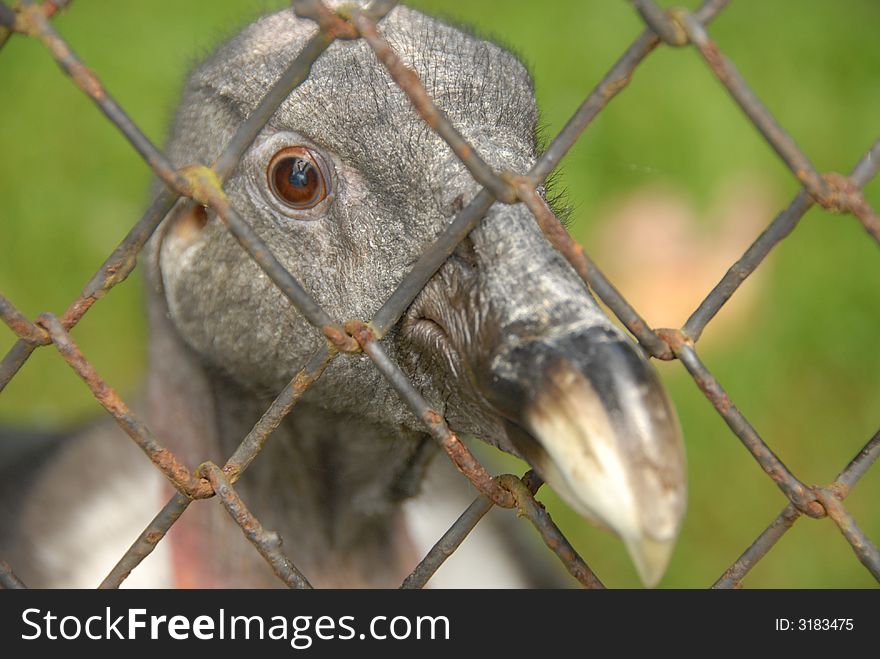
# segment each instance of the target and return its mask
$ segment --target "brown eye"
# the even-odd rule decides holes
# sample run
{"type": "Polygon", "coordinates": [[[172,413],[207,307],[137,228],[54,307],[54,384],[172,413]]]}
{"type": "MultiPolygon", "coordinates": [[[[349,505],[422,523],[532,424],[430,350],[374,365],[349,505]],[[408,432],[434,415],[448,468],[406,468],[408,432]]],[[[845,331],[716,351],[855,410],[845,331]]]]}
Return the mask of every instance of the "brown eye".
{"type": "Polygon", "coordinates": [[[318,157],[306,148],[297,146],[283,149],[274,155],[267,170],[267,176],[269,187],[280,202],[292,208],[302,210],[313,208],[328,196],[327,178],[318,157]]]}

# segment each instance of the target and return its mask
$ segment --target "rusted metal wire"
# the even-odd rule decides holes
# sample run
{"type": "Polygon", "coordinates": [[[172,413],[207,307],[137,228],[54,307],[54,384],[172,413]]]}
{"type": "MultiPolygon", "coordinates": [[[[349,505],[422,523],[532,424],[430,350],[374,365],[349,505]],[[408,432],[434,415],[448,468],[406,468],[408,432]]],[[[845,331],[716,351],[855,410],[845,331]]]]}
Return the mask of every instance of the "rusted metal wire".
{"type": "MultiPolygon", "coordinates": [[[[767,553],[801,516],[800,511],[790,502],[751,545],[724,573],[711,587],[716,588],[734,588],[739,586],[741,581],[746,575],[767,553]]],[[[880,432],[878,431],[828,488],[839,493],[844,498],[880,456],[880,432]]]]}
{"type": "MultiPolygon", "coordinates": [[[[496,481],[513,496],[517,510],[533,524],[546,544],[557,556],[570,573],[586,588],[601,590],[604,586],[553,522],[546,510],[534,497],[542,482],[535,472],[530,471],[521,479],[509,474],[498,476],[496,481]]],[[[404,581],[401,588],[406,589],[423,588],[440,567],[457,549],[467,536],[494,505],[492,500],[484,495],[474,500],[413,571],[404,581]]]]}
{"type": "Polygon", "coordinates": [[[281,550],[281,538],[275,533],[266,531],[257,519],[252,515],[231,485],[221,469],[212,463],[206,463],[199,472],[211,483],[216,494],[232,518],[239,526],[247,539],[252,543],[282,581],[292,588],[307,589],[312,587],[308,581],[281,550]]]}
{"type": "Polygon", "coordinates": [[[812,206],[813,202],[807,191],[800,191],[789,206],[778,215],[768,227],[727,272],[722,279],[712,290],[686,322],[683,328],[684,333],[696,342],[700,338],[706,325],[763,261],[774,247],[794,229],[807,210],[812,206]]]}
{"type": "Polygon", "coordinates": [[[651,0],[630,0],[645,22],[667,45],[676,46],[684,46],[688,41],[687,35],[683,30],[668,14],[661,9],[651,0]]]}
{"type": "MultiPolygon", "coordinates": [[[[127,277],[136,264],[136,259],[146,242],[181,196],[167,188],[161,191],[140,220],[85,287],[83,293],[68,309],[61,319],[66,329],[70,330],[98,298],[127,277]]],[[[303,52],[298,55],[249,116],[238,128],[215,163],[215,171],[220,181],[225,182],[244,152],[277,108],[295,87],[305,79],[313,62],[326,47],[320,44],[329,43],[320,33],[309,44],[303,52]]],[[[26,341],[18,341],[0,363],[0,392],[24,364],[34,349],[26,341]]],[[[369,8],[378,17],[391,9],[387,2],[374,1],[369,8]]],[[[70,3],[57,2],[57,6],[65,6],[70,3]]]]}
{"type": "Polygon", "coordinates": [[[539,533],[547,546],[552,550],[574,578],[578,580],[585,588],[602,589],[605,587],[557,527],[544,507],[539,503],[535,499],[526,483],[512,475],[506,474],[498,477],[498,483],[512,494],[516,502],[516,509],[530,521],[539,533]]]}
{"type": "Polygon", "coordinates": [[[668,345],[650,329],[645,321],[617,290],[588,256],[581,245],[573,240],[560,221],[532,187],[528,178],[524,178],[517,188],[520,197],[532,213],[542,231],[552,245],[563,254],[581,277],[612,310],[624,325],[650,354],[660,359],[668,360],[672,358],[672,353],[668,345]]]}
{"type": "MultiPolygon", "coordinates": [[[[72,329],[95,302],[106,294],[111,288],[125,279],[135,267],[138,255],[150,237],[179,198],[177,194],[166,189],[161,192],[145,213],[101,267],[85,286],[82,293],[67,309],[61,319],[62,325],[68,330],[72,329]]],[[[15,343],[0,364],[0,393],[25,363],[36,346],[23,339],[15,343]]]]}
{"type": "Polygon", "coordinates": [[[323,32],[318,32],[306,45],[272,88],[263,98],[253,112],[246,118],[215,162],[213,168],[220,181],[225,181],[234,170],[243,154],[290,92],[307,78],[311,70],[311,66],[333,41],[323,32]]]}
{"type": "Polygon", "coordinates": [[[406,66],[391,46],[378,31],[375,21],[360,12],[354,12],[354,24],[363,38],[368,43],[400,89],[406,93],[413,106],[423,119],[449,146],[467,168],[475,180],[482,185],[498,199],[509,203],[516,200],[515,193],[509,184],[500,178],[479,154],[470,145],[452,123],[444,112],[434,104],[415,72],[406,66]]]}
{"type": "Polygon", "coordinates": [[[325,347],[320,347],[308,361],[305,366],[279,394],[251,431],[246,436],[223,468],[223,472],[227,475],[232,483],[236,481],[262,449],[269,436],[280,424],[313,383],[320,377],[335,355],[330,355],[325,347]]]}
{"type": "MultiPolygon", "coordinates": [[[[880,455],[879,432],[829,487],[809,487],[796,478],[752,427],[697,355],[695,345],[708,323],[777,244],[791,232],[814,202],[832,212],[851,213],[879,243],[880,219],[861,191],[880,169],[880,141],[875,143],[849,176],[819,172],[709,37],[705,27],[727,4],[727,0],[705,0],[696,11],[660,9],[653,0],[630,0],[647,26],[575,112],[528,173],[495,172],[434,103],[412,69],[407,68],[383,36],[379,22],[397,3],[393,0],[374,0],[367,8],[333,12],[319,0],[293,0],[295,13],[318,24],[316,33],[237,130],[214,163],[177,170],[144,135],[47,20],[71,2],[56,0],[39,3],[21,0],[12,9],[0,0],[0,47],[14,31],[40,40],[65,72],[123,134],[166,187],[60,318],[45,313],[32,323],[7,298],[0,296],[0,316],[19,338],[0,364],[0,392],[37,348],[52,343],[118,423],[177,488],[176,493],[111,571],[100,587],[116,587],[151,552],[193,500],[216,496],[282,581],[293,587],[310,587],[306,579],[280,550],[280,537],[264,530],[235,492],[234,484],[302,395],[340,353],[365,352],[481,494],[403,583],[403,588],[422,587],[494,504],[515,509],[528,518],[570,572],[586,587],[603,586],[533,497],[541,481],[531,472],[521,479],[507,473],[493,479],[383,350],[380,342],[456,247],[497,202],[526,204],[544,234],[631,332],[649,355],[659,359],[679,359],[721,416],[789,500],[783,511],[716,583],[714,587],[734,587],[801,515],[832,518],[865,567],[880,581],[880,555],[842,503],[849,490],[880,455]],[[601,110],[626,87],[639,64],[661,43],[676,47],[693,45],[760,133],[793,173],[804,188],[728,271],[680,330],[652,329],[564,229],[541,196],[538,189],[601,110]],[[371,321],[332,319],[274,255],[228,201],[222,187],[249,146],[287,96],[308,77],[312,65],[336,39],[364,39],[426,123],[437,132],[483,188],[420,257],[371,321]],[[166,450],[86,360],[68,333],[94,304],[131,272],[143,247],[181,196],[212,208],[249,255],[327,340],[279,395],[222,468],[206,462],[195,475],[166,450]]],[[[22,587],[10,568],[0,561],[0,586],[22,587]]]]}
{"type": "MultiPolygon", "coordinates": [[[[856,167],[850,177],[850,182],[860,189],[875,177],[880,167],[880,139],[878,139],[867,154],[856,167]]],[[[853,210],[854,214],[865,224],[865,229],[880,243],[880,221],[876,221],[877,213],[867,205],[862,196],[861,203],[857,204],[858,208],[853,210]]]]}
{"type": "Polygon", "coordinates": [[[443,564],[457,549],[481,520],[494,506],[493,502],[487,496],[480,496],[474,500],[437,542],[402,584],[400,589],[422,589],[430,579],[443,564]]]}
{"type": "Polygon", "coordinates": [[[108,575],[99,585],[99,589],[112,589],[119,588],[122,583],[137,566],[151,553],[187,508],[192,499],[177,491],[116,564],[108,575]]]}
{"type": "MultiPolygon", "coordinates": [[[[636,68],[659,43],[658,37],[649,29],[643,32],[625,52],[595,88],[585,99],[567,123],[551,142],[529,173],[529,177],[536,181],[543,181],[554,170],[599,112],[606,107],[611,100],[627,86],[636,68]]],[[[708,23],[726,6],[728,0],[705,0],[695,14],[699,20],[708,23]]]]}
{"type": "MultiPolygon", "coordinates": [[[[343,36],[333,31],[332,25],[325,25],[306,45],[261,100],[259,104],[241,124],[212,167],[220,181],[225,182],[237,165],[241,157],[278,108],[294,89],[300,85],[310,74],[311,66],[334,40],[343,36]]],[[[379,19],[392,9],[396,2],[373,1],[366,10],[369,16],[379,19]]],[[[293,1],[294,10],[301,16],[312,18],[316,13],[315,4],[323,8],[323,3],[293,1]]]]}
{"type": "Polygon", "coordinates": [[[39,323],[47,330],[52,341],[64,359],[89,388],[98,402],[108,411],[116,422],[135,442],[176,488],[185,493],[191,494],[200,490],[200,482],[190,472],[170,451],[163,446],[140,418],[131,411],[118,395],[101,377],[85,357],[58,319],[49,313],[41,315],[39,323]]]}
{"type": "Polygon", "coordinates": [[[761,438],[755,429],[733,403],[721,385],[703,364],[696,352],[692,343],[683,340],[672,341],[670,346],[704,393],[731,429],[746,447],[764,470],[789,499],[803,512],[812,517],[824,517],[824,511],[821,505],[817,505],[815,494],[795,477],[761,438]]]}
{"type": "Polygon", "coordinates": [[[73,0],[46,0],[41,4],[46,14],[47,18],[53,17],[56,13],[69,7],[73,0]]]}
{"type": "Polygon", "coordinates": [[[442,416],[429,405],[402,371],[388,356],[371,334],[368,327],[362,325],[358,328],[353,328],[353,333],[364,351],[373,361],[377,368],[388,380],[423,422],[430,434],[434,437],[456,466],[474,485],[479,491],[488,497],[497,505],[510,508],[514,505],[513,497],[495,482],[485,469],[455,434],[449,428],[442,416]]]}
{"type": "Polygon", "coordinates": [[[41,41],[62,69],[86,95],[90,97],[103,113],[123,134],[135,150],[150,166],[157,176],[172,188],[178,191],[186,190],[186,182],[161,152],[150,141],[111,96],[107,92],[98,78],[87,68],[55,30],[40,5],[35,5],[29,0],[19,0],[21,5],[17,18],[16,29],[23,31],[41,41]]]}
{"type": "MultiPolygon", "coordinates": [[[[456,217],[444,233],[422,255],[401,283],[372,319],[371,326],[377,338],[382,338],[398,320],[427,282],[454,250],[460,241],[476,226],[492,205],[496,198],[490,189],[484,188],[456,217]]],[[[549,175],[599,112],[627,85],[634,70],[647,54],[657,46],[657,38],[647,29],[626,52],[581,105],[563,129],[553,140],[527,175],[535,186],[549,175]]],[[[669,355],[670,351],[662,342],[652,337],[647,325],[590,261],[599,288],[597,292],[641,342],[654,355],[669,355]]],[[[702,20],[709,21],[723,8],[727,1],[706,0],[697,11],[702,20]]]]}
{"type": "Polygon", "coordinates": [[[420,257],[385,303],[380,307],[370,324],[375,338],[380,339],[394,326],[424,286],[453,252],[457,246],[477,225],[489,210],[495,200],[491,192],[484,189],[480,191],[468,205],[458,214],[450,225],[420,257]]]}
{"type": "MultiPolygon", "coordinates": [[[[238,480],[261,450],[270,436],[314,382],[319,378],[336,354],[329,354],[326,348],[322,347],[309,359],[304,367],[281,392],[243,440],[221,470],[228,478],[230,486],[238,480]]],[[[149,555],[189,505],[193,499],[178,492],[170,500],[127,551],[102,583],[100,588],[118,588],[131,571],[149,555]]],[[[213,490],[204,496],[213,496],[213,490]]]]}
{"type": "Polygon", "coordinates": [[[0,316],[7,326],[25,342],[32,345],[40,345],[46,343],[47,339],[45,331],[33,323],[28,319],[4,296],[0,293],[0,316]]]}
{"type": "MultiPolygon", "coordinates": [[[[400,589],[419,589],[424,587],[430,579],[450,556],[452,555],[485,515],[494,505],[493,501],[484,494],[476,498],[419,563],[412,573],[408,575],[402,584],[400,589]]],[[[530,493],[534,495],[543,483],[534,471],[529,471],[523,476],[522,480],[528,488],[530,493]]]]}
{"type": "Polygon", "coordinates": [[[331,326],[335,323],[291,273],[281,264],[256,232],[232,207],[222,189],[219,179],[211,169],[204,167],[190,169],[196,200],[215,211],[238,242],[307,320],[317,327],[331,326]]]}
{"type": "MultiPolygon", "coordinates": [[[[706,325],[717,313],[744,281],[757,268],[780,241],[791,233],[804,215],[812,206],[814,202],[807,191],[800,191],[789,206],[778,215],[768,227],[727,272],[722,279],[700,304],[696,311],[689,317],[683,328],[684,333],[694,341],[699,339],[706,325]]],[[[850,179],[856,186],[863,187],[876,175],[880,156],[880,140],[878,140],[853,169],[850,179]]]]}
{"type": "MultiPolygon", "coordinates": [[[[0,1],[0,48],[2,48],[12,34],[16,29],[16,14],[13,10],[9,8],[5,2],[0,1]]],[[[39,5],[46,18],[51,18],[58,12],[68,7],[72,2],[72,0],[46,0],[39,5]]]]}
{"type": "Polygon", "coordinates": [[[750,88],[730,61],[722,55],[717,46],[709,37],[702,23],[693,15],[685,11],[677,13],[678,24],[683,26],[688,38],[697,48],[715,74],[748,117],[811,195],[818,200],[828,196],[829,190],[826,182],[811,162],[795,143],[793,139],[776,121],[750,88]]]}
{"type": "Polygon", "coordinates": [[[824,507],[829,517],[834,521],[860,561],[872,574],[880,582],[880,551],[860,529],[853,518],[845,508],[835,492],[825,488],[816,488],[815,492],[818,499],[824,507]]]}

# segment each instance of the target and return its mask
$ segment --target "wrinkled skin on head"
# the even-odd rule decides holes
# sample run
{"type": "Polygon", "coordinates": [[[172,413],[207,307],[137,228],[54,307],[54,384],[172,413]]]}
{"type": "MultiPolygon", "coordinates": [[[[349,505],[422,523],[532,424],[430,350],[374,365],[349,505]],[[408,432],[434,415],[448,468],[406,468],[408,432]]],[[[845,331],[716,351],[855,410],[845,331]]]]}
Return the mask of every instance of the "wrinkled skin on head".
{"type": "MultiPolygon", "coordinates": [[[[669,544],[676,535],[684,508],[684,458],[675,418],[651,367],[602,312],[579,277],[545,239],[524,206],[496,204],[426,287],[383,344],[427,399],[459,434],[471,435],[528,459],[580,512],[622,535],[628,546],[646,534],[669,544]],[[608,517],[620,501],[622,491],[626,531],[608,517]],[[555,444],[541,433],[574,439],[555,444]],[[589,423],[572,419],[590,413],[589,423]],[[647,510],[638,501],[653,499],[647,510]]],[[[245,154],[225,187],[232,204],[332,318],[370,320],[419,257],[480,188],[442,140],[420,118],[363,41],[335,42],[313,67],[310,76],[284,102],[245,154]],[[272,156],[288,147],[302,147],[321,161],[329,196],[311,209],[293,210],[280,203],[266,176],[272,156]]],[[[172,328],[206,366],[261,399],[274,397],[323,340],[210,212],[205,223],[173,215],[151,246],[151,280],[164,301],[172,328]]],[[[380,24],[384,35],[469,142],[496,170],[527,171],[536,159],[536,108],[531,80],[523,65],[509,51],[400,6],[380,24]]],[[[190,76],[175,122],[168,153],[177,166],[211,162],[316,29],[312,23],[284,10],[256,22],[226,44],[190,76]]],[[[387,433],[422,431],[422,426],[365,355],[337,358],[305,398],[313,406],[387,428],[387,433]]]]}
{"type": "MultiPolygon", "coordinates": [[[[316,62],[308,79],[289,96],[246,154],[225,188],[232,202],[308,292],[336,319],[370,319],[417,259],[479,188],[445,144],[417,115],[364,42],[337,42],[316,62]],[[321,155],[331,173],[332,201],[298,214],[281,211],[265,180],[270,157],[286,146],[305,145],[321,155]]],[[[168,232],[159,259],[163,290],[176,328],[199,355],[249,388],[274,395],[323,340],[214,217],[196,237],[168,232]]],[[[534,162],[536,109],[529,76],[515,56],[490,43],[473,38],[402,7],[381,23],[384,33],[408,64],[415,67],[437,103],[494,166],[523,172],[534,162]]],[[[177,166],[211,162],[314,31],[313,24],[285,11],[259,21],[223,47],[191,76],[175,125],[168,153],[177,166]],[[255,39],[263,45],[258,56],[252,44],[255,39]]],[[[404,423],[417,423],[365,356],[337,360],[313,397],[334,410],[343,409],[404,423]],[[372,399],[349,395],[353,391],[374,391],[372,399]]],[[[523,215],[516,229],[543,244],[534,222],[523,215]]],[[[568,292],[584,297],[585,287],[567,276],[568,292]]],[[[511,233],[512,227],[499,226],[486,244],[511,233]]],[[[446,394],[422,389],[431,402],[442,404],[446,394]]],[[[550,247],[540,244],[545,257],[564,267],[550,247]]],[[[524,254],[534,271],[541,270],[540,260],[524,254]]]]}

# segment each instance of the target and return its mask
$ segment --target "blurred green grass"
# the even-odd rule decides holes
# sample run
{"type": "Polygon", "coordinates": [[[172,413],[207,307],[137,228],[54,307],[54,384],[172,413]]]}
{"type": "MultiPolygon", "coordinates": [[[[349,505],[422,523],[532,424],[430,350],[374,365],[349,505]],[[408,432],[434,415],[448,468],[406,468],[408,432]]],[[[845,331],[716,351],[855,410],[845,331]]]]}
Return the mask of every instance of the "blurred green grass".
{"type": "MultiPolygon", "coordinates": [[[[828,483],[880,426],[880,263],[876,247],[854,219],[813,210],[771,256],[760,301],[736,338],[710,344],[701,354],[735,402],[792,471],[807,483],[828,483]]],[[[46,310],[61,313],[146,207],[150,172],[122,137],[61,74],[37,42],[16,36],[0,52],[0,224],[0,290],[31,318],[46,310]]],[[[797,193],[796,182],[691,49],[659,49],[639,68],[630,86],[596,120],[564,161],[560,179],[574,207],[572,233],[588,247],[609,201],[650,184],[672,185],[705,212],[722,183],[744,172],[766,183],[781,200],[797,193]]],[[[714,22],[709,31],[760,97],[820,169],[847,172],[880,133],[880,4],[873,0],[737,0],[714,22]]],[[[161,144],[186,72],[211,47],[265,9],[285,6],[285,2],[134,0],[77,0],[70,12],[55,19],[57,27],[149,137],[161,144]]],[[[684,531],[663,586],[694,587],[711,584],[784,506],[785,499],[744,450],[678,363],[659,365],[681,417],[689,458],[690,502],[684,531]]],[[[517,50],[533,71],[546,136],[552,136],[642,28],[639,18],[624,0],[491,1],[459,2],[420,0],[409,4],[471,25],[517,50]]],[[[830,521],[800,521],[744,582],[749,587],[865,587],[876,585],[830,521]]],[[[91,310],[73,333],[102,375],[127,398],[137,397],[145,366],[145,326],[138,272],[91,310]]],[[[53,427],[88,419],[100,411],[88,392],[51,349],[39,350],[0,398],[0,421],[53,427]]],[[[541,496],[574,545],[609,586],[637,586],[636,578],[618,540],[586,526],[546,491],[541,496]]],[[[880,539],[880,468],[873,469],[854,490],[847,504],[865,532],[880,539]]],[[[880,184],[867,187],[868,201],[880,208],[880,184]]],[[[5,354],[14,336],[0,329],[0,348],[5,354]]]]}

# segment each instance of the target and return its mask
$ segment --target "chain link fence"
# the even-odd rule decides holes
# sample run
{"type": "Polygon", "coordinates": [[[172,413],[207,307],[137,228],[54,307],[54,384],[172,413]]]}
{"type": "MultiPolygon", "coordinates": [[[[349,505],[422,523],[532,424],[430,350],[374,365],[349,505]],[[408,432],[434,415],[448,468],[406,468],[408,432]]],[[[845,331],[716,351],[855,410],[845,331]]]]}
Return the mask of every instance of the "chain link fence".
{"type": "MultiPolygon", "coordinates": [[[[828,486],[810,486],[799,480],[771,450],[701,360],[695,346],[707,324],[813,205],[855,217],[874,240],[880,243],[880,217],[863,198],[862,189],[880,169],[880,141],[873,144],[849,174],[820,173],[763,105],[707,33],[707,26],[725,7],[729,0],[706,0],[694,12],[684,9],[661,10],[652,0],[630,0],[647,26],[585,100],[528,173],[495,172],[434,104],[415,73],[404,64],[381,33],[381,18],[395,7],[395,0],[374,0],[368,6],[343,15],[331,12],[320,0],[293,0],[296,15],[316,22],[320,28],[237,131],[215,162],[179,170],[151,143],[53,27],[50,18],[72,0],[0,2],[0,48],[14,33],[39,40],[60,66],[126,138],[164,184],[163,190],[61,316],[45,313],[32,322],[0,294],[0,316],[19,338],[0,364],[0,392],[38,348],[52,344],[96,398],[177,490],[99,586],[117,588],[156,546],[190,504],[216,496],[281,581],[292,587],[310,587],[308,580],[282,550],[278,535],[263,528],[236,492],[235,484],[276,428],[332,360],[363,351],[402,396],[457,467],[481,493],[404,581],[402,588],[422,588],[493,506],[515,509],[535,526],[544,541],[583,586],[597,589],[604,586],[533,497],[542,483],[536,474],[491,476],[387,355],[380,342],[439,267],[494,203],[527,205],[544,234],[634,336],[647,355],[659,360],[679,360],[734,434],[790,502],[712,587],[734,588],[800,517],[831,518],[849,543],[857,559],[880,581],[880,552],[860,529],[842,501],[880,455],[879,431],[828,486]],[[680,329],[652,329],[615,288],[544,203],[537,190],[597,115],[626,87],[637,67],[659,46],[694,47],[734,100],[800,183],[802,190],[738,259],[680,329]],[[329,316],[279,262],[229,202],[222,187],[249,146],[285,98],[307,77],[311,66],[335,40],[364,39],[428,125],[442,137],[483,188],[420,258],[372,320],[337,321],[329,316]],[[94,304],[133,271],[140,250],[180,198],[211,208],[241,245],[326,341],[278,396],[222,467],[209,461],[193,471],[170,452],[100,375],[80,350],[69,333],[94,304]]],[[[0,561],[0,586],[24,587],[10,566],[0,561]]]]}

